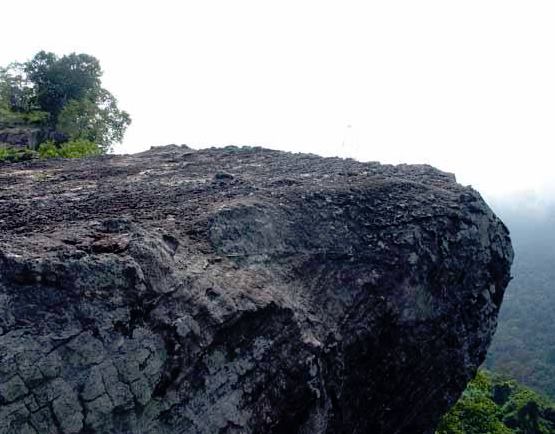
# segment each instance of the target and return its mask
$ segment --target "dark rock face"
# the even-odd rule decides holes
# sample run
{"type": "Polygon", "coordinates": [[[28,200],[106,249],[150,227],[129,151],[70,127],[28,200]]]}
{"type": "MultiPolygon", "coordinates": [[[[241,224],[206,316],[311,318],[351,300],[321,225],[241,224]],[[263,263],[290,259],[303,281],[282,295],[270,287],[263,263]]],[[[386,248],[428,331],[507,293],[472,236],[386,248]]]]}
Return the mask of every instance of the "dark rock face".
{"type": "Polygon", "coordinates": [[[131,156],[106,156],[93,159],[24,163],[0,167],[0,433],[432,433],[439,418],[456,399],[485,357],[509,275],[512,252],[507,230],[474,190],[457,185],[453,177],[428,166],[391,166],[249,148],[230,148],[196,151],[174,145],[131,156]]]}
{"type": "Polygon", "coordinates": [[[8,146],[18,148],[28,147],[33,148],[38,144],[39,137],[41,133],[40,129],[36,128],[17,128],[0,128],[0,145],[8,146]]]}
{"type": "Polygon", "coordinates": [[[37,127],[27,127],[23,126],[13,127],[2,127],[0,124],[0,146],[8,146],[14,148],[37,148],[39,144],[47,140],[51,140],[61,142],[68,139],[64,134],[49,129],[37,127]]]}

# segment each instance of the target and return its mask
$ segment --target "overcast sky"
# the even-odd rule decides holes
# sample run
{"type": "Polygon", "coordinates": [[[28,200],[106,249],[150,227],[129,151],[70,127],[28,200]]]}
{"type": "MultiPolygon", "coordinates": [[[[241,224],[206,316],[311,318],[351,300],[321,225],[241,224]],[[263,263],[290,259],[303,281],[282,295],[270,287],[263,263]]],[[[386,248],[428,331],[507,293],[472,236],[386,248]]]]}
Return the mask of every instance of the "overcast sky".
{"type": "Polygon", "coordinates": [[[155,145],[174,143],[200,147],[216,145],[258,145],[281,149],[388,162],[427,163],[457,174],[459,181],[476,187],[487,197],[523,195],[544,201],[555,198],[554,142],[555,136],[555,1],[445,1],[284,1],[216,1],[36,0],[16,1],[0,0],[1,31],[0,64],[26,60],[42,49],[62,54],[74,51],[88,53],[98,57],[105,72],[103,82],[134,119],[123,144],[115,147],[117,152],[137,152],[155,145]]]}

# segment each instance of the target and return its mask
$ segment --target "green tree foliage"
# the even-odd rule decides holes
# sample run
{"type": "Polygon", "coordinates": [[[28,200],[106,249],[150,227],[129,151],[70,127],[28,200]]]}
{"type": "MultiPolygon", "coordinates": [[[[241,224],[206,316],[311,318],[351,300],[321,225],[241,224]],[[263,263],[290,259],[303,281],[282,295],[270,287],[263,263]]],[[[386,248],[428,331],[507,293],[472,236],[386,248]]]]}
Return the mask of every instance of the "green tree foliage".
{"type": "Polygon", "coordinates": [[[543,397],[512,380],[493,375],[485,371],[479,371],[475,379],[471,381],[460,399],[442,419],[435,434],[553,434],[555,430],[555,408],[553,404],[543,397]]]}
{"type": "Polygon", "coordinates": [[[70,100],[64,107],[58,117],[57,130],[75,139],[82,139],[91,141],[96,143],[103,148],[109,148],[112,143],[117,142],[121,142],[126,128],[130,121],[128,114],[119,110],[115,98],[108,92],[101,92],[96,103],[88,99],[76,100],[70,100]]]}
{"type": "Polygon", "coordinates": [[[51,114],[52,122],[56,122],[58,116],[68,102],[86,100],[96,103],[98,93],[102,89],[100,79],[102,72],[98,60],[90,55],[73,53],[59,58],[53,53],[41,51],[34,56],[34,58],[24,64],[24,70],[29,80],[33,85],[35,102],[39,108],[51,114]]]}
{"type": "Polygon", "coordinates": [[[21,64],[14,63],[5,68],[0,68],[0,127],[4,124],[38,124],[45,123],[49,117],[48,113],[39,110],[33,107],[32,99],[33,91],[32,86],[26,77],[21,64]]]}
{"type": "Polygon", "coordinates": [[[99,61],[91,55],[74,53],[60,57],[42,50],[30,60],[20,64],[12,64],[0,70],[0,121],[7,123],[39,123],[48,128],[63,134],[68,140],[85,140],[95,142],[103,152],[108,151],[113,143],[122,141],[126,129],[131,121],[128,114],[118,108],[116,98],[101,85],[102,72],[99,61]]]}
{"type": "Polygon", "coordinates": [[[32,86],[27,78],[25,74],[23,65],[18,63],[13,63],[4,68],[0,68],[0,107],[11,110],[15,112],[27,112],[32,110],[32,86]]]}

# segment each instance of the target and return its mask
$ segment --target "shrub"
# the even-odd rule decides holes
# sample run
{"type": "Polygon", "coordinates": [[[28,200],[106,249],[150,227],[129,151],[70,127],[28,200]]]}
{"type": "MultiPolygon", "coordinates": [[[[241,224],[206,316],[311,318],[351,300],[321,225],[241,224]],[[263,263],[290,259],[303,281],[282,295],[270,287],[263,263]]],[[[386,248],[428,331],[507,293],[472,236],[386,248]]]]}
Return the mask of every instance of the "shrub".
{"type": "Polygon", "coordinates": [[[98,155],[102,153],[102,151],[100,147],[94,143],[88,140],[81,139],[77,139],[62,144],[59,148],[59,156],[66,158],[79,158],[89,156],[98,155]]]}
{"type": "Polygon", "coordinates": [[[492,374],[485,371],[479,371],[475,379],[471,381],[460,399],[442,419],[435,434],[549,434],[555,432],[555,406],[545,398],[513,381],[492,374]]]}
{"type": "Polygon", "coordinates": [[[9,148],[3,146],[1,147],[0,148],[0,161],[5,161],[9,159],[9,158],[12,154],[12,150],[9,148]]]}
{"type": "Polygon", "coordinates": [[[57,146],[53,141],[48,141],[43,143],[39,146],[38,151],[26,148],[20,149],[0,146],[0,161],[9,162],[15,162],[28,160],[36,158],[44,159],[55,158],[80,158],[102,154],[102,149],[94,143],[86,140],[79,139],[67,142],[57,146]]]}
{"type": "Polygon", "coordinates": [[[25,161],[37,158],[38,156],[37,152],[33,150],[26,148],[19,149],[2,146],[0,146],[0,162],[14,162],[25,161]]]}
{"type": "Polygon", "coordinates": [[[53,141],[48,141],[41,144],[38,149],[39,155],[41,159],[54,158],[58,157],[60,156],[59,151],[59,149],[53,141]]]}
{"type": "Polygon", "coordinates": [[[47,158],[54,158],[58,157],[65,158],[80,158],[94,155],[98,155],[102,153],[102,149],[94,143],[90,141],[82,139],[78,139],[63,143],[62,145],[57,145],[52,141],[43,142],[39,147],[39,152],[40,158],[46,159],[47,158]]]}

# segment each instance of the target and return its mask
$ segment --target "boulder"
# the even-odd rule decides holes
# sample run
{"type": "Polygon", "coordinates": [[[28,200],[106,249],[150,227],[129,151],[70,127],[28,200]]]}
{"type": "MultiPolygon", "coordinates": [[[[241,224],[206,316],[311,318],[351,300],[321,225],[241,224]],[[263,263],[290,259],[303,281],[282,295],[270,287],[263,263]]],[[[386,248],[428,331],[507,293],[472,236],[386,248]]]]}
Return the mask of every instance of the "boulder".
{"type": "Polygon", "coordinates": [[[513,253],[507,230],[474,189],[457,184],[454,176],[425,165],[385,165],[252,148],[193,149],[170,145],[139,154],[21,163],[0,167],[0,433],[339,433],[430,434],[485,358],[509,276],[513,253]]]}

